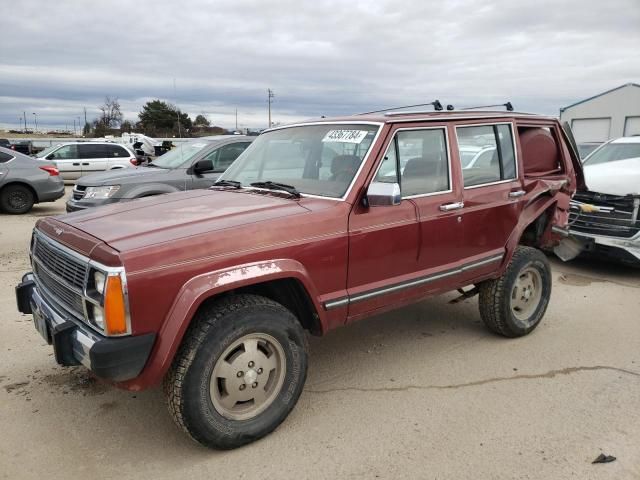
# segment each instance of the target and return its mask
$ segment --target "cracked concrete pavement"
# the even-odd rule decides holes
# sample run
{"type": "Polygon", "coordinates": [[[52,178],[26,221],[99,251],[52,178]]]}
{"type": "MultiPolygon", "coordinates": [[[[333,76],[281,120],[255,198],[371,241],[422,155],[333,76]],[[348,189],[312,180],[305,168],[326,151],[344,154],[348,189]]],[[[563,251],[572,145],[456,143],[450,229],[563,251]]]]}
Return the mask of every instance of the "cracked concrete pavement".
{"type": "Polygon", "coordinates": [[[172,424],[159,389],[135,393],[116,390],[91,378],[82,368],[56,367],[50,347],[37,335],[30,318],[16,313],[13,287],[28,268],[27,246],[36,217],[63,213],[63,200],[52,204],[36,206],[30,215],[16,217],[0,215],[0,365],[0,478],[193,478],[351,478],[490,479],[505,478],[558,479],[640,479],[640,271],[607,264],[582,261],[565,264],[553,259],[554,290],[548,313],[539,328],[526,338],[511,340],[492,335],[481,325],[476,298],[449,305],[455,294],[446,295],[345,327],[310,341],[310,368],[306,387],[293,413],[272,435],[247,447],[228,452],[209,451],[192,442],[172,424]],[[616,462],[599,465],[590,464],[601,453],[617,456],[616,462]]]}

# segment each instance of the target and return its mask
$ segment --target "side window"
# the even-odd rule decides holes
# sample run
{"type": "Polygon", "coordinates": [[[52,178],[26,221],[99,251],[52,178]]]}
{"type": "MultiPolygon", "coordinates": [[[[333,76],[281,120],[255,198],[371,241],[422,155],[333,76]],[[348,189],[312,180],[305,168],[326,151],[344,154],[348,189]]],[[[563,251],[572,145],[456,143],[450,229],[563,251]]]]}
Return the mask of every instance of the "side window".
{"type": "Polygon", "coordinates": [[[78,159],[77,145],[65,145],[56,150],[53,154],[53,160],[78,159]]]}
{"type": "Polygon", "coordinates": [[[391,183],[398,182],[398,173],[403,198],[414,196],[444,192],[450,190],[449,163],[447,152],[445,130],[439,129],[415,130],[399,131],[388,148],[375,180],[381,182],[391,183]]]}
{"type": "Polygon", "coordinates": [[[123,147],[116,145],[107,145],[106,147],[107,151],[107,155],[105,155],[109,158],[126,158],[131,156],[123,147]]]}
{"type": "Polygon", "coordinates": [[[98,144],[83,144],[78,146],[79,158],[84,159],[92,159],[103,158],[107,156],[105,150],[105,146],[98,144]]]}
{"type": "Polygon", "coordinates": [[[0,163],[4,163],[9,161],[14,158],[13,156],[4,152],[0,152],[0,163]]]}
{"type": "Polygon", "coordinates": [[[247,148],[250,143],[248,142],[244,142],[242,143],[236,143],[224,146],[217,150],[219,152],[216,159],[214,161],[214,171],[218,172],[222,172],[226,170],[241,153],[247,148]]]}
{"type": "Polygon", "coordinates": [[[462,161],[462,167],[465,187],[481,185],[516,178],[515,157],[513,139],[510,126],[505,124],[500,125],[491,125],[460,127],[456,127],[460,157],[462,161]]]}

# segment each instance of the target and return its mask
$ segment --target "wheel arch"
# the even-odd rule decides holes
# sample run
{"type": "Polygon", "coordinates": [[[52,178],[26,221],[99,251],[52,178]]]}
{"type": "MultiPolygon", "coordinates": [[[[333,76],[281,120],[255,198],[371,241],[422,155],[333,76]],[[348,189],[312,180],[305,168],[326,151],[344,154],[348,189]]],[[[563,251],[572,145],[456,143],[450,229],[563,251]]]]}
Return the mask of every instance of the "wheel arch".
{"type": "Polygon", "coordinates": [[[318,302],[316,291],[304,267],[298,261],[285,259],[247,264],[202,274],[191,279],[181,288],[158,333],[158,339],[147,364],[141,375],[137,378],[122,384],[125,389],[137,390],[159,383],[169,368],[178,349],[184,340],[188,328],[197,312],[224,296],[240,293],[249,293],[263,296],[282,304],[294,314],[304,328],[315,335],[320,335],[326,330],[323,310],[318,302]]]}
{"type": "Polygon", "coordinates": [[[24,186],[30,190],[34,196],[34,203],[39,203],[39,199],[38,194],[35,188],[27,182],[19,180],[10,180],[9,182],[0,186],[0,194],[3,192],[6,187],[16,185],[24,186]]]}

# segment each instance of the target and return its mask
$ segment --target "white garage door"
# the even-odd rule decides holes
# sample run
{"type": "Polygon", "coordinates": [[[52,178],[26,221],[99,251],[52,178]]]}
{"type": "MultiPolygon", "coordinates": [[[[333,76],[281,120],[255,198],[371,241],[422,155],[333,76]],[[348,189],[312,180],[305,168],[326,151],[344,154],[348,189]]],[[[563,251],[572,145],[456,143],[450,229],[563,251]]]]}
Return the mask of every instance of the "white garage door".
{"type": "Polygon", "coordinates": [[[571,126],[573,133],[577,143],[590,142],[604,142],[609,140],[610,126],[611,122],[611,118],[592,118],[590,119],[573,119],[571,126]]]}
{"type": "Polygon", "coordinates": [[[640,135],[640,116],[634,116],[630,117],[626,117],[625,122],[624,136],[640,135]]]}

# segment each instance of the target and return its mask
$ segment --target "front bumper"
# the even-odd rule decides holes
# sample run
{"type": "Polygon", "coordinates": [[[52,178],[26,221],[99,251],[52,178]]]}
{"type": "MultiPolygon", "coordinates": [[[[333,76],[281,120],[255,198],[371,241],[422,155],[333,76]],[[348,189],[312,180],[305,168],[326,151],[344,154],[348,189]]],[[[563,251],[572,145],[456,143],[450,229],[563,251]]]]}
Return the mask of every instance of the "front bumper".
{"type": "Polygon", "coordinates": [[[127,200],[118,198],[112,198],[96,200],[90,200],[84,199],[76,200],[71,197],[66,203],[66,210],[69,214],[71,212],[84,210],[90,208],[111,204],[127,200]]]}
{"type": "Polygon", "coordinates": [[[15,289],[18,310],[24,314],[32,314],[36,328],[49,344],[53,345],[55,359],[60,365],[69,366],[82,364],[97,376],[110,381],[119,382],[133,379],[139,375],[146,363],[154,343],[155,334],[151,333],[129,337],[109,338],[99,335],[76,320],[66,316],[45,302],[39,293],[33,279],[33,275],[29,273],[24,276],[21,283],[15,289]]]}
{"type": "Polygon", "coordinates": [[[640,234],[630,238],[623,238],[592,234],[581,232],[574,230],[569,230],[570,235],[582,243],[586,252],[604,252],[606,256],[619,259],[627,263],[636,263],[640,264],[640,234]]]}

